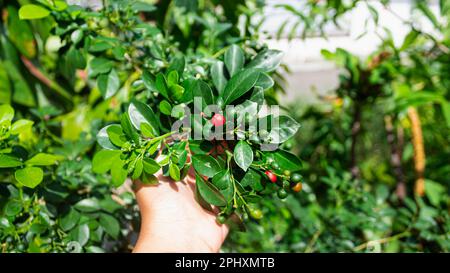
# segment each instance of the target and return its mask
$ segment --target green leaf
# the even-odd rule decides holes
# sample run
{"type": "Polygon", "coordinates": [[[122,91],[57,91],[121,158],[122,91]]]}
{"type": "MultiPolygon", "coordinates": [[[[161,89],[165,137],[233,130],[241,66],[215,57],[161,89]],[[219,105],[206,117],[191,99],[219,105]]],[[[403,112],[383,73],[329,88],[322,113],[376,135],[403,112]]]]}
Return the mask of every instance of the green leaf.
{"type": "Polygon", "coordinates": [[[92,161],[92,171],[95,173],[99,174],[103,174],[107,172],[111,169],[112,165],[112,163],[115,157],[120,156],[121,152],[118,150],[102,150],[100,151],[94,155],[94,157],[92,161]]]}
{"type": "Polygon", "coordinates": [[[401,47],[400,46],[400,51],[402,51],[406,49],[412,44],[413,44],[415,40],[416,40],[420,33],[417,31],[413,29],[414,30],[411,30],[405,38],[401,47]]]}
{"type": "Polygon", "coordinates": [[[84,246],[88,241],[90,236],[90,232],[89,228],[87,224],[83,224],[83,225],[78,226],[71,231],[70,234],[70,238],[74,241],[78,242],[81,246],[84,246]]]}
{"type": "Polygon", "coordinates": [[[111,142],[115,145],[121,148],[126,141],[126,138],[121,126],[116,124],[112,124],[114,125],[109,126],[106,131],[111,142]]]}
{"type": "Polygon", "coordinates": [[[159,165],[160,167],[165,166],[170,163],[170,157],[167,155],[162,154],[162,155],[159,156],[156,160],[156,161],[159,165]]]}
{"type": "Polygon", "coordinates": [[[21,133],[27,130],[31,129],[32,125],[33,125],[33,121],[28,120],[24,119],[20,119],[13,123],[11,127],[11,134],[16,135],[21,133]]]}
{"type": "Polygon", "coordinates": [[[30,188],[34,188],[42,182],[43,178],[43,172],[41,168],[37,167],[27,167],[22,169],[16,170],[15,175],[16,180],[23,185],[30,188]]]}
{"type": "Polygon", "coordinates": [[[154,159],[150,158],[144,158],[143,161],[144,172],[148,174],[154,174],[158,171],[159,171],[161,167],[154,159]]]}
{"type": "MultiPolygon", "coordinates": [[[[290,138],[296,133],[300,126],[295,120],[288,116],[283,115],[276,118],[274,119],[276,120],[275,125],[277,121],[278,122],[278,126],[272,128],[268,137],[270,143],[275,144],[279,144],[284,142],[290,138]]],[[[274,126],[273,122],[271,126],[274,126]]]]}
{"type": "Polygon", "coordinates": [[[210,72],[213,83],[218,92],[219,96],[223,91],[227,83],[227,79],[225,78],[224,71],[224,63],[220,61],[216,61],[211,67],[211,71],[210,72]]]}
{"type": "Polygon", "coordinates": [[[224,197],[215,186],[207,181],[204,180],[201,176],[197,175],[196,176],[196,184],[199,192],[203,199],[210,204],[217,206],[225,206],[227,203],[224,197]]]}
{"type": "Polygon", "coordinates": [[[74,209],[75,208],[80,211],[85,212],[94,212],[100,210],[100,205],[98,199],[94,198],[88,198],[81,200],[74,205],[74,209]]]}
{"type": "Polygon", "coordinates": [[[113,69],[107,74],[103,74],[98,77],[97,82],[98,88],[104,99],[107,99],[111,97],[116,94],[120,87],[120,81],[117,73],[115,69],[113,69]]]}
{"type": "Polygon", "coordinates": [[[223,92],[221,96],[223,99],[225,105],[230,103],[239,98],[248,92],[255,84],[258,79],[260,73],[253,69],[246,69],[239,72],[230,79],[226,85],[223,92]]]}
{"type": "MultiPolygon", "coordinates": [[[[3,64],[8,72],[10,78],[13,85],[13,102],[30,107],[34,107],[36,105],[36,101],[33,93],[27,83],[27,82],[16,66],[12,62],[8,61],[4,61],[3,64]]],[[[30,41],[33,43],[35,41],[30,41]]]]}
{"type": "Polygon", "coordinates": [[[8,155],[2,154],[0,154],[0,168],[8,168],[22,166],[23,164],[19,159],[8,155]]]}
{"type": "Polygon", "coordinates": [[[445,200],[447,196],[446,193],[446,187],[434,181],[427,179],[425,181],[425,189],[426,187],[425,193],[431,204],[437,207],[439,207],[441,200],[445,200]]]}
{"type": "Polygon", "coordinates": [[[450,127],[450,103],[444,100],[444,101],[441,102],[441,108],[448,127],[450,127]]]}
{"type": "Polygon", "coordinates": [[[97,57],[99,58],[94,58],[90,63],[90,67],[89,65],[90,70],[89,75],[92,77],[94,77],[98,75],[99,74],[104,74],[110,72],[113,67],[113,65],[112,61],[109,60],[101,57],[97,57]]]}
{"type": "Polygon", "coordinates": [[[298,157],[291,153],[284,150],[277,150],[277,151],[270,153],[270,155],[274,161],[278,163],[281,169],[291,171],[291,172],[300,170],[302,165],[301,161],[298,158],[298,157]]]}
{"type": "Polygon", "coordinates": [[[238,46],[236,45],[231,45],[229,49],[225,52],[224,61],[228,71],[230,75],[230,77],[234,76],[236,73],[242,69],[245,61],[245,58],[243,50],[238,46]]]}
{"type": "Polygon", "coordinates": [[[264,189],[261,182],[262,181],[262,177],[260,173],[252,169],[249,169],[248,171],[242,179],[241,181],[241,185],[244,187],[249,186],[255,191],[261,191],[264,189]]]}
{"type": "Polygon", "coordinates": [[[245,171],[247,171],[247,170],[253,161],[253,152],[250,146],[246,141],[242,140],[240,140],[234,149],[234,159],[236,163],[239,167],[245,171]]]}
{"type": "Polygon", "coordinates": [[[169,97],[171,97],[173,101],[180,101],[182,99],[184,92],[184,87],[181,86],[181,85],[175,84],[177,85],[171,85],[169,89],[170,90],[170,94],[169,97]]]}
{"type": "Polygon", "coordinates": [[[265,50],[257,55],[246,67],[247,68],[254,68],[259,70],[263,72],[269,72],[273,71],[280,65],[283,55],[282,51],[276,50],[265,50]]]}
{"type": "Polygon", "coordinates": [[[56,155],[44,153],[39,153],[34,156],[26,161],[25,160],[25,164],[30,165],[42,166],[46,166],[53,165],[57,163],[57,161],[64,159],[64,157],[56,155]]]}
{"type": "Polygon", "coordinates": [[[215,158],[209,155],[194,155],[192,160],[194,169],[199,173],[207,177],[212,177],[216,174],[221,170],[221,168],[219,164],[215,158]]]}
{"type": "Polygon", "coordinates": [[[118,187],[122,185],[125,181],[127,177],[128,173],[126,168],[125,167],[125,161],[124,161],[119,157],[117,157],[112,160],[111,179],[112,185],[117,188],[118,187]]]}
{"type": "Polygon", "coordinates": [[[169,72],[167,78],[167,83],[170,88],[172,86],[178,84],[179,78],[178,72],[175,70],[173,70],[169,72]]]}
{"type": "Polygon", "coordinates": [[[132,140],[135,144],[139,144],[140,142],[139,135],[135,128],[132,126],[131,121],[128,115],[128,113],[123,113],[125,114],[122,114],[121,122],[121,126],[123,131],[127,137],[128,139],[132,140]]]}
{"type": "Polygon", "coordinates": [[[148,123],[144,122],[141,124],[140,130],[143,136],[147,138],[151,138],[155,137],[153,133],[153,129],[152,128],[148,123]]]}
{"type": "Polygon", "coordinates": [[[169,99],[168,93],[168,89],[167,84],[165,77],[162,73],[158,73],[155,80],[156,91],[158,92],[167,99],[169,99]]]}
{"type": "Polygon", "coordinates": [[[8,201],[4,208],[4,213],[5,211],[6,216],[14,216],[18,214],[22,211],[23,207],[21,202],[17,200],[11,199],[12,200],[8,201]]]}
{"type": "Polygon", "coordinates": [[[232,183],[229,170],[223,170],[219,172],[212,178],[212,183],[220,190],[224,190],[229,188],[233,186],[232,183]]]}
{"type": "Polygon", "coordinates": [[[2,123],[5,121],[12,121],[12,120],[14,117],[14,109],[9,105],[0,105],[0,123],[2,123]]]}
{"type": "Polygon", "coordinates": [[[134,170],[131,177],[133,180],[137,179],[142,175],[143,169],[143,159],[141,158],[136,161],[136,162],[134,170]]]}
{"type": "MultiPolygon", "coordinates": [[[[9,103],[11,102],[11,92],[12,94],[11,84],[8,75],[7,71],[2,62],[1,60],[0,62],[0,82],[2,83],[0,86],[0,104],[9,103]]],[[[0,113],[0,120],[2,115],[0,113]]]]}
{"type": "Polygon", "coordinates": [[[142,74],[142,80],[146,88],[150,90],[152,92],[158,92],[155,81],[155,77],[149,72],[145,70],[142,74]]]}
{"type": "Polygon", "coordinates": [[[264,90],[266,90],[274,86],[274,81],[268,74],[264,73],[260,73],[260,74],[256,83],[255,82],[255,86],[261,87],[264,90]]]}
{"type": "Polygon", "coordinates": [[[81,29],[76,29],[76,30],[72,32],[71,36],[71,40],[74,45],[77,45],[82,39],[84,35],[83,30],[81,29]]]}
{"type": "Polygon", "coordinates": [[[131,3],[131,9],[136,12],[151,12],[156,10],[157,9],[153,4],[147,3],[143,1],[137,1],[131,3]]]}
{"type": "Polygon", "coordinates": [[[164,100],[160,102],[159,107],[160,111],[165,115],[169,115],[170,116],[172,111],[172,107],[170,103],[166,100],[164,100]]]}
{"type": "Polygon", "coordinates": [[[179,76],[181,77],[184,71],[185,67],[185,60],[184,56],[177,56],[172,60],[168,69],[168,74],[172,71],[176,71],[179,76]]]}
{"type": "Polygon", "coordinates": [[[141,177],[141,180],[140,180],[143,184],[150,185],[157,185],[159,182],[157,178],[154,175],[144,172],[141,177]]]}
{"type": "Polygon", "coordinates": [[[79,221],[81,216],[79,212],[76,210],[72,208],[70,208],[69,212],[63,217],[60,220],[60,224],[61,228],[65,231],[68,231],[75,227],[75,226],[78,222],[79,221]]]}
{"type": "Polygon", "coordinates": [[[249,100],[257,103],[257,105],[263,105],[265,99],[264,98],[264,92],[263,88],[259,87],[260,86],[255,86],[254,90],[253,91],[249,100]]]}
{"type": "Polygon", "coordinates": [[[197,80],[194,84],[192,88],[193,95],[194,99],[196,97],[202,98],[202,106],[203,108],[209,105],[215,104],[214,103],[214,96],[212,91],[209,85],[205,82],[201,80],[197,80]]]}
{"type": "Polygon", "coordinates": [[[103,213],[101,215],[100,213],[99,222],[100,224],[108,235],[110,235],[112,238],[117,239],[119,235],[120,231],[120,225],[117,219],[116,220],[113,216],[103,213]]]}
{"type": "Polygon", "coordinates": [[[180,174],[180,170],[178,166],[176,164],[172,163],[170,163],[169,166],[169,174],[172,179],[176,181],[179,181],[181,178],[180,174]]]}
{"type": "Polygon", "coordinates": [[[109,150],[117,150],[118,148],[110,141],[107,130],[109,130],[107,129],[115,124],[113,124],[111,125],[106,126],[100,130],[97,134],[96,138],[99,145],[103,148],[109,150]]]}
{"type": "Polygon", "coordinates": [[[134,102],[131,102],[128,108],[128,114],[130,118],[131,122],[135,128],[139,130],[143,122],[147,123],[151,126],[152,130],[152,134],[155,136],[159,136],[159,124],[158,120],[156,116],[152,110],[147,104],[137,101],[132,101],[134,102]]]}
{"type": "MultiPolygon", "coordinates": [[[[36,47],[36,43],[34,39],[33,31],[29,23],[29,22],[20,19],[17,9],[12,5],[7,5],[7,29],[8,37],[15,46],[22,54],[28,58],[34,58],[37,52],[36,47]]],[[[16,68],[17,63],[15,63],[12,59],[3,63],[5,64],[10,63],[12,67],[16,68]]],[[[13,84],[16,79],[14,79],[11,73],[11,66],[6,69],[11,77],[11,81],[13,84]]],[[[24,82],[22,86],[27,86],[24,82]]],[[[4,25],[4,21],[2,21],[3,26],[4,25]]],[[[16,74],[16,72],[13,73],[16,74]]]]}
{"type": "Polygon", "coordinates": [[[30,4],[29,4],[22,6],[19,10],[19,18],[23,20],[28,19],[39,19],[44,18],[50,15],[50,11],[43,7],[38,5],[30,4]]]}

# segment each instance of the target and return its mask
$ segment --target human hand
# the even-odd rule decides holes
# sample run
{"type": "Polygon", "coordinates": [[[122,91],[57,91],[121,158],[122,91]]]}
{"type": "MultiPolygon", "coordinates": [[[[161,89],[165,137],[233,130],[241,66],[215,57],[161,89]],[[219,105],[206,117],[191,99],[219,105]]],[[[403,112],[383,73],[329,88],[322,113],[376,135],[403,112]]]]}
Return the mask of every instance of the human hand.
{"type": "Polygon", "coordinates": [[[145,185],[138,181],[135,182],[137,200],[141,214],[141,227],[139,237],[133,252],[218,252],[228,233],[228,226],[224,224],[219,224],[216,220],[216,214],[202,208],[195,199],[195,179],[191,170],[190,174],[182,181],[178,182],[174,182],[160,173],[156,174],[156,176],[160,182],[158,185],[145,185]]]}

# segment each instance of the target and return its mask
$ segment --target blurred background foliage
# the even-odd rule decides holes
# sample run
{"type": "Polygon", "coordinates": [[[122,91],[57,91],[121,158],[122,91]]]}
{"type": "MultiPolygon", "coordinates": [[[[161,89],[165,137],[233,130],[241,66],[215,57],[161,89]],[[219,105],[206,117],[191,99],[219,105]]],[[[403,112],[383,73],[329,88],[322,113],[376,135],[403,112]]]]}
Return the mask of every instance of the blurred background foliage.
{"type": "MultiPolygon", "coordinates": [[[[0,154],[12,151],[24,158],[39,152],[63,156],[65,160],[42,167],[44,182],[34,189],[25,188],[15,181],[13,172],[3,168],[0,172],[0,246],[1,252],[101,252],[130,251],[139,229],[139,216],[132,192],[122,189],[112,191],[107,176],[91,173],[91,160],[96,148],[94,136],[103,123],[117,120],[121,105],[137,90],[142,90],[138,72],[142,67],[153,73],[166,66],[172,56],[183,54],[192,65],[190,73],[206,74],[202,65],[224,52],[229,44],[238,43],[244,46],[247,54],[253,55],[266,47],[261,42],[262,10],[266,3],[262,0],[217,1],[213,0],[131,1],[108,1],[108,8],[96,13],[69,6],[70,15],[57,10],[64,1],[0,0],[2,19],[0,27],[0,104],[12,104],[15,118],[33,121],[16,132],[0,131],[0,154]],[[115,69],[124,87],[114,96],[106,99],[90,76],[99,72],[85,66],[93,57],[106,59],[115,69]],[[21,5],[38,2],[53,7],[52,16],[39,20],[19,20],[18,11],[21,5]]],[[[426,1],[415,1],[411,9],[433,25],[433,33],[425,32],[414,22],[404,21],[410,31],[400,46],[396,46],[388,29],[380,29],[381,45],[364,60],[340,48],[333,52],[322,50],[323,56],[341,68],[340,83],[332,96],[319,97],[320,102],[312,104],[292,103],[286,107],[302,126],[297,136],[283,147],[299,155],[303,162],[303,190],[282,201],[275,196],[261,201],[264,218],[258,221],[246,221],[247,232],[232,231],[222,249],[227,252],[448,252],[450,247],[449,191],[450,175],[450,93],[450,1],[439,0],[439,15],[429,10],[426,1]]],[[[297,20],[281,25],[277,36],[288,33],[289,39],[303,39],[311,33],[325,34],[324,27],[332,23],[339,27],[339,19],[358,5],[366,5],[372,15],[367,20],[377,24],[378,16],[370,1],[307,0],[300,8],[284,4],[275,7],[291,12],[297,20]]],[[[290,70],[286,66],[273,74],[277,84],[267,92],[269,104],[282,98],[286,83],[283,76],[290,70]]],[[[11,111],[2,107],[0,114],[1,124],[12,123],[11,111]]],[[[389,10],[389,0],[380,2],[389,10]]]]}

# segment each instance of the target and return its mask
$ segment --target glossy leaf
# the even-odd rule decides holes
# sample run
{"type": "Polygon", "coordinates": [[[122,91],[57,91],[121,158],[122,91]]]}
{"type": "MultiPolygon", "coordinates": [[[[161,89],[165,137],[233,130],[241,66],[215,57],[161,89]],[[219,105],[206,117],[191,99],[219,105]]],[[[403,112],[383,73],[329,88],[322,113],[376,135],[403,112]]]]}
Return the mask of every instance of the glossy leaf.
{"type": "Polygon", "coordinates": [[[119,235],[120,231],[120,225],[117,219],[110,215],[103,213],[101,215],[100,213],[99,222],[100,224],[108,235],[110,235],[112,238],[117,239],[119,235]]]}
{"type": "Polygon", "coordinates": [[[170,176],[173,180],[178,181],[181,179],[180,169],[179,168],[176,164],[172,163],[170,163],[169,166],[169,172],[170,176]]]}
{"type": "Polygon", "coordinates": [[[153,135],[158,136],[159,134],[159,127],[158,120],[155,115],[151,108],[147,105],[141,102],[137,101],[132,101],[134,102],[131,102],[128,108],[128,114],[130,118],[131,122],[136,129],[140,130],[141,123],[143,123],[143,122],[147,123],[151,126],[153,135]]]}
{"type": "Polygon", "coordinates": [[[110,141],[108,134],[107,129],[113,125],[109,125],[107,126],[106,126],[99,131],[96,137],[98,143],[102,148],[110,150],[115,150],[119,149],[110,141]]]}
{"type": "Polygon", "coordinates": [[[24,164],[18,158],[4,154],[0,154],[0,168],[8,168],[21,166],[24,164]]]}
{"type": "Polygon", "coordinates": [[[70,208],[68,213],[63,217],[60,220],[60,224],[61,228],[65,231],[68,231],[75,227],[79,220],[81,215],[80,214],[78,211],[72,208],[70,208]]]}
{"type": "Polygon", "coordinates": [[[281,62],[283,57],[283,53],[281,51],[277,50],[265,50],[257,55],[246,67],[247,68],[252,68],[257,69],[263,72],[269,72],[273,71],[278,67],[281,62]]]}
{"type": "Polygon", "coordinates": [[[234,149],[234,155],[233,153],[234,159],[235,161],[238,166],[245,171],[247,171],[247,170],[253,161],[253,153],[252,149],[249,144],[245,141],[244,140],[240,140],[234,149]]]}
{"type": "Polygon", "coordinates": [[[50,11],[47,9],[41,6],[32,4],[28,4],[23,6],[19,9],[19,18],[23,20],[26,19],[39,19],[44,18],[50,15],[50,11]]]}
{"type": "Polygon", "coordinates": [[[216,174],[222,169],[216,159],[208,155],[194,155],[192,159],[193,165],[193,166],[198,173],[207,177],[212,177],[216,174]]]}
{"type": "Polygon", "coordinates": [[[28,120],[24,119],[20,119],[13,123],[11,127],[11,134],[16,135],[28,130],[31,129],[32,125],[33,125],[33,121],[28,120]]]}
{"type": "Polygon", "coordinates": [[[276,127],[272,127],[272,129],[268,137],[270,143],[277,144],[283,143],[294,135],[300,127],[300,126],[295,120],[288,116],[284,116],[277,117],[278,126],[276,127]]]}
{"type": "Polygon", "coordinates": [[[223,91],[227,83],[227,79],[225,77],[224,72],[225,74],[224,67],[224,63],[220,61],[216,61],[211,67],[211,72],[210,72],[213,83],[215,87],[218,91],[219,95],[222,94],[223,91]]]}
{"type": "Polygon", "coordinates": [[[26,161],[24,162],[28,165],[43,166],[47,166],[56,164],[58,161],[63,159],[64,157],[56,155],[44,153],[39,153],[34,156],[26,161]]]}
{"type": "Polygon", "coordinates": [[[221,96],[223,99],[225,105],[231,103],[242,96],[246,94],[254,86],[258,79],[260,73],[253,69],[245,69],[233,76],[227,83],[221,96]]]}
{"type": "Polygon", "coordinates": [[[207,181],[206,181],[198,175],[196,175],[196,184],[199,192],[204,200],[210,204],[217,206],[225,206],[227,202],[226,201],[224,197],[214,185],[207,181]]]}
{"type": "Polygon", "coordinates": [[[104,99],[108,99],[116,94],[120,87],[120,81],[117,73],[115,69],[113,69],[107,74],[103,74],[98,77],[97,82],[98,88],[104,99]]]}
{"type": "Polygon", "coordinates": [[[15,176],[16,180],[21,184],[25,186],[30,188],[34,188],[42,182],[43,178],[43,171],[41,168],[37,167],[25,167],[25,168],[17,170],[16,169],[15,176]]]}
{"type": "Polygon", "coordinates": [[[235,45],[231,45],[229,49],[225,52],[224,59],[225,64],[229,73],[231,77],[235,75],[237,72],[241,70],[244,64],[245,60],[244,52],[243,51],[239,46],[235,45]]]}
{"type": "Polygon", "coordinates": [[[94,173],[103,174],[107,172],[111,169],[112,165],[112,163],[115,157],[120,156],[121,152],[117,150],[101,150],[94,155],[92,162],[92,170],[94,173]]]}

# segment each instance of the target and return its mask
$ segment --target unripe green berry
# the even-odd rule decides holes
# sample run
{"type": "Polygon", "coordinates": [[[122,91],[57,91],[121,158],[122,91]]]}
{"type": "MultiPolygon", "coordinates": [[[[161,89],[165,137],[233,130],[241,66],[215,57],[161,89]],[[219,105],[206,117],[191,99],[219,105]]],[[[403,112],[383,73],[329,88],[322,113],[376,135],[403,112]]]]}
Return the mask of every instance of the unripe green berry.
{"type": "Polygon", "coordinates": [[[220,224],[224,224],[226,220],[226,217],[223,215],[218,215],[216,220],[218,220],[216,221],[220,224]]]}
{"type": "Polygon", "coordinates": [[[292,174],[291,179],[293,182],[299,182],[302,178],[303,177],[299,174],[297,173],[293,173],[295,174],[292,174]]]}
{"type": "Polygon", "coordinates": [[[277,193],[278,197],[281,199],[285,199],[288,195],[288,194],[285,189],[279,189],[277,193]]]}

